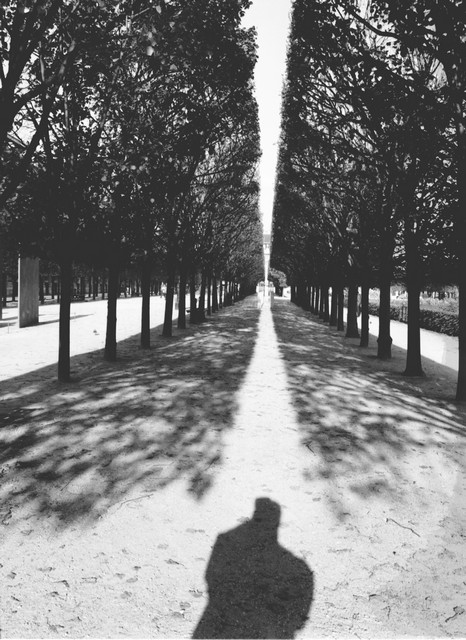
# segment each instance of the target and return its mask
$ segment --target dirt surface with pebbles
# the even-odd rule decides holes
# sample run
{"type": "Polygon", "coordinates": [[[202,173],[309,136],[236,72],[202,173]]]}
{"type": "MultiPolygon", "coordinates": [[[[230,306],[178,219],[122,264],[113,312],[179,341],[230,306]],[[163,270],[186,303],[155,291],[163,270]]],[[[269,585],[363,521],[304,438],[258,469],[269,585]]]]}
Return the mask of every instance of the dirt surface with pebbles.
{"type": "MultiPolygon", "coordinates": [[[[455,375],[451,369],[425,361],[427,377],[412,380],[401,377],[404,353],[396,348],[391,362],[377,361],[374,346],[364,349],[288,302],[277,298],[272,309],[251,297],[168,339],[154,326],[150,351],[138,349],[139,301],[120,300],[118,361],[112,364],[102,361],[105,303],[84,303],[76,307],[72,327],[74,383],[60,384],[54,379],[57,324],[53,318],[33,328],[0,332],[2,359],[0,429],[0,626],[2,638],[207,637],[466,637],[466,408],[453,402],[455,375]]],[[[152,299],[154,325],[162,320],[162,300],[152,299]]]]}

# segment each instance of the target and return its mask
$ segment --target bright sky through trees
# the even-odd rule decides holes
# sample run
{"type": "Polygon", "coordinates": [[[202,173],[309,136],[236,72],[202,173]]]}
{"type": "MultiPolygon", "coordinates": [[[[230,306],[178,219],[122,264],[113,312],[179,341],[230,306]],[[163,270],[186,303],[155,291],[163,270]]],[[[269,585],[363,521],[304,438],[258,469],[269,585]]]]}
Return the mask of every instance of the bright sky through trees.
{"type": "Polygon", "coordinates": [[[280,132],[280,118],[281,94],[286,68],[286,52],[291,6],[291,0],[254,0],[244,19],[244,25],[248,27],[255,26],[258,36],[258,60],[255,71],[255,79],[256,97],[258,102],[261,137],[262,156],[260,166],[260,208],[263,216],[264,232],[269,233],[271,225],[278,143],[280,132]]]}

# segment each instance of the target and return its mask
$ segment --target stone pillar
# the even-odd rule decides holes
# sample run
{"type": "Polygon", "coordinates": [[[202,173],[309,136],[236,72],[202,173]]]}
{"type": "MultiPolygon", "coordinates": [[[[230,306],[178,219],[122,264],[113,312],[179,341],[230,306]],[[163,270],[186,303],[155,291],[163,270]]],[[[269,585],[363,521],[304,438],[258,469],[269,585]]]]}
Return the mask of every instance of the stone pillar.
{"type": "Polygon", "coordinates": [[[19,327],[21,328],[37,324],[39,320],[39,259],[25,258],[20,257],[18,263],[18,276],[19,284],[18,307],[18,317],[19,327]]]}

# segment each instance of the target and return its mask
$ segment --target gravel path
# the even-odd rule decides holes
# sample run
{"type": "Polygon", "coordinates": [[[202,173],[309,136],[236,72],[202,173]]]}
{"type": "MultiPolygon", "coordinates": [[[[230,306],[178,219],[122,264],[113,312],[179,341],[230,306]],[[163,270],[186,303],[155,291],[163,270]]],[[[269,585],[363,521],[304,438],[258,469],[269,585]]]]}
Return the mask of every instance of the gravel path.
{"type": "MultiPolygon", "coordinates": [[[[138,350],[138,302],[121,300],[119,358],[115,364],[103,363],[95,331],[104,335],[104,313],[97,303],[84,303],[75,321],[75,354],[71,367],[78,380],[66,385],[55,382],[55,360],[43,362],[55,338],[56,322],[0,336],[4,354],[21,349],[20,335],[29,353],[13,362],[18,368],[3,367],[0,444],[0,557],[1,638],[200,637],[466,637],[466,532],[465,411],[452,402],[454,372],[432,364],[426,379],[409,380],[401,376],[403,353],[396,349],[392,363],[377,362],[374,347],[364,350],[286,301],[277,300],[272,310],[250,298],[167,340],[155,326],[151,351],[138,350]]],[[[162,301],[153,300],[153,324],[158,325],[162,301]]]]}

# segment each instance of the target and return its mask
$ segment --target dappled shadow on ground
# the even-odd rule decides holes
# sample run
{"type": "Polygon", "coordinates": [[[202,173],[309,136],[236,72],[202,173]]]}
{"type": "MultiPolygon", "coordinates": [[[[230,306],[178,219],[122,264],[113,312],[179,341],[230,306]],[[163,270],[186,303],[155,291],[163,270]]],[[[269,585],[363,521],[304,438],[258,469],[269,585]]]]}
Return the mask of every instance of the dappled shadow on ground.
{"type": "MultiPolygon", "coordinates": [[[[416,487],[403,460],[404,455],[416,451],[423,455],[441,448],[451,461],[464,466],[463,456],[466,443],[466,408],[440,397],[432,397],[433,382],[426,379],[411,380],[402,376],[391,363],[384,363],[374,357],[375,349],[360,349],[357,340],[350,340],[294,305],[278,300],[273,310],[274,324],[282,356],[286,366],[290,389],[300,428],[302,446],[307,448],[312,462],[306,474],[308,480],[321,479],[346,482],[352,493],[362,498],[381,497],[399,498],[405,485],[415,491],[416,487]]],[[[347,507],[342,499],[334,499],[334,507],[338,516],[345,516],[347,507]]],[[[420,467],[428,476],[429,467],[420,467]]]]}
{"type": "Polygon", "coordinates": [[[179,332],[171,339],[161,338],[159,326],[152,331],[153,348],[147,352],[138,349],[138,335],[118,344],[119,360],[115,363],[104,363],[101,351],[73,358],[72,370],[80,376],[77,383],[61,384],[55,381],[56,367],[49,367],[11,380],[3,387],[4,397],[0,411],[0,521],[5,524],[12,518],[33,515],[54,516],[63,526],[78,518],[93,520],[134,491],[148,494],[182,477],[187,481],[189,491],[199,498],[209,489],[217,466],[222,463],[222,433],[232,426],[236,409],[235,393],[242,383],[255,345],[259,312],[253,298],[224,310],[205,324],[179,332]]]}
{"type": "Polygon", "coordinates": [[[206,572],[206,579],[209,595],[209,602],[193,634],[193,638],[293,638],[306,622],[313,598],[313,575],[306,563],[281,546],[277,539],[280,520],[280,506],[268,498],[257,498],[253,517],[234,529],[219,535],[213,548],[206,572]]]}

